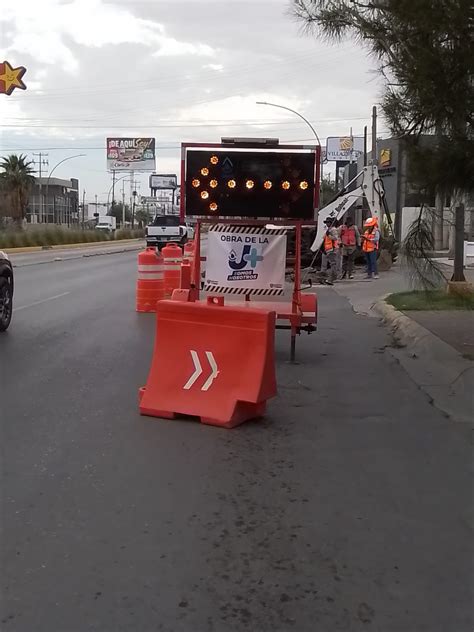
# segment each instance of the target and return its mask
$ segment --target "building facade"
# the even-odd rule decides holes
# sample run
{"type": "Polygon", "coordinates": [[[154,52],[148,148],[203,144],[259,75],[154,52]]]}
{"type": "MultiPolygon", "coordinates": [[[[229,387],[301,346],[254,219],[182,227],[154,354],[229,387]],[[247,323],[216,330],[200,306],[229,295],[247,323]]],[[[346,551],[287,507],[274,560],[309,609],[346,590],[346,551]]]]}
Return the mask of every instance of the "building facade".
{"type": "Polygon", "coordinates": [[[74,178],[67,180],[56,178],[36,178],[35,183],[30,193],[26,214],[27,222],[32,223],[62,224],[71,225],[77,224],[81,221],[79,205],[79,181],[74,178]]]}

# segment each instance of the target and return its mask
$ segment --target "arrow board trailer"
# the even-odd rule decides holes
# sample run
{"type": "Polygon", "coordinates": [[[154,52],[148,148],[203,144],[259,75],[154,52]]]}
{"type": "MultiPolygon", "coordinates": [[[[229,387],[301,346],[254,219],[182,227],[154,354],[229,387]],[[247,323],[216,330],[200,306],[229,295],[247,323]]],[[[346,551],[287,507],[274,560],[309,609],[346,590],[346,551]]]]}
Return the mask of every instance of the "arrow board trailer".
{"type": "Polygon", "coordinates": [[[317,298],[315,292],[303,292],[301,286],[301,233],[304,226],[314,227],[319,198],[319,184],[320,146],[280,145],[278,139],[222,139],[222,143],[183,143],[181,153],[181,186],[180,207],[181,221],[196,221],[195,254],[192,275],[192,291],[194,300],[200,300],[201,288],[210,296],[228,295],[232,302],[241,301],[245,306],[275,311],[277,318],[277,328],[291,331],[291,361],[295,358],[296,335],[304,331],[310,333],[315,330],[317,322],[317,298]],[[287,230],[295,230],[294,284],[292,290],[285,283],[287,237],[287,230]],[[207,256],[201,256],[201,237],[203,225],[207,227],[207,256]],[[205,283],[201,287],[201,264],[206,261],[205,283]]]}

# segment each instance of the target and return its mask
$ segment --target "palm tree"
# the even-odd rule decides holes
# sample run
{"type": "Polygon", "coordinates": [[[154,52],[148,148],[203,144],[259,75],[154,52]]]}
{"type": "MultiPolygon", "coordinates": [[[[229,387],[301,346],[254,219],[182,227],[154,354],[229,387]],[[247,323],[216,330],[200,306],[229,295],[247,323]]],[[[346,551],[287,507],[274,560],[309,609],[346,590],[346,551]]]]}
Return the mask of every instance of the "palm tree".
{"type": "Polygon", "coordinates": [[[23,219],[24,219],[30,190],[36,180],[31,174],[33,173],[32,162],[27,160],[26,156],[13,154],[1,159],[0,164],[0,185],[11,201],[11,217],[21,225],[23,219]]]}

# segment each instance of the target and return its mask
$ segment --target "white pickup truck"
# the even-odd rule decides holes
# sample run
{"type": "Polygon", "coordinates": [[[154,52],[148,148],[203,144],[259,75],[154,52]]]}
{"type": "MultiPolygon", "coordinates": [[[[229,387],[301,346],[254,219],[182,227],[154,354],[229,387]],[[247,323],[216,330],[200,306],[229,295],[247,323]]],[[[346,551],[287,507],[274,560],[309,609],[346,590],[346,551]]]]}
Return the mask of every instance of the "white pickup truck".
{"type": "Polygon", "coordinates": [[[191,226],[181,223],[179,216],[173,215],[157,215],[151,223],[146,228],[146,242],[147,246],[156,246],[160,248],[170,242],[177,243],[183,245],[189,240],[194,239],[194,230],[191,226]]]}

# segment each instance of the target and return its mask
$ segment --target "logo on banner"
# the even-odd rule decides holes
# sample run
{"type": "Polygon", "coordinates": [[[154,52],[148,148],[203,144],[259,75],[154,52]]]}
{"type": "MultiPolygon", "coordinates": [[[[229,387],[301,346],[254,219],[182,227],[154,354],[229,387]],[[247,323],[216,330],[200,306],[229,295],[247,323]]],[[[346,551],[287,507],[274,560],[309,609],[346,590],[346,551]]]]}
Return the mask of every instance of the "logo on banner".
{"type": "Polygon", "coordinates": [[[227,276],[227,280],[230,281],[257,280],[259,275],[255,271],[257,264],[264,261],[264,257],[258,249],[250,245],[244,245],[240,256],[240,260],[234,249],[229,252],[228,263],[233,273],[227,276]]]}

